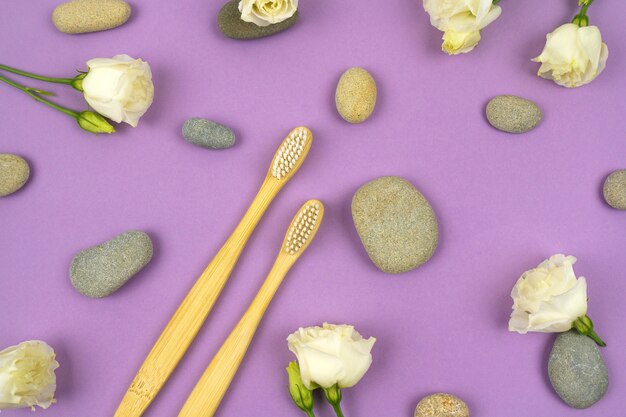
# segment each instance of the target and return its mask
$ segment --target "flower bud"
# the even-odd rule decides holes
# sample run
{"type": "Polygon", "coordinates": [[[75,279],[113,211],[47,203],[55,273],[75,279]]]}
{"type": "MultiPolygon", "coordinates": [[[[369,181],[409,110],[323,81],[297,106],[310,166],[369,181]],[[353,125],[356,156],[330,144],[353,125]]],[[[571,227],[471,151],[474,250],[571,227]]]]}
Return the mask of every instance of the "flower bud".
{"type": "Polygon", "coordinates": [[[289,377],[289,389],[291,397],[295,404],[303,411],[308,412],[313,409],[313,400],[312,391],[306,388],[303,383],[301,378],[299,365],[298,365],[297,361],[292,361],[286,369],[289,377]]]}
{"type": "Polygon", "coordinates": [[[338,385],[339,384],[336,384],[328,388],[325,388],[324,391],[326,398],[330,404],[334,406],[338,405],[341,401],[342,399],[342,395],[341,390],[338,385]]]}
{"type": "Polygon", "coordinates": [[[580,27],[587,27],[589,24],[589,19],[587,15],[582,15],[578,14],[573,18],[572,23],[573,23],[580,27]]]}
{"type": "Polygon", "coordinates": [[[100,115],[94,112],[90,111],[84,111],[79,113],[77,117],[77,122],[81,128],[92,133],[114,133],[115,131],[114,127],[108,123],[106,119],[100,115]]]}
{"type": "Polygon", "coordinates": [[[572,324],[572,326],[579,334],[590,337],[593,340],[600,346],[603,347],[607,344],[598,336],[594,330],[594,326],[592,321],[589,317],[585,315],[576,319],[572,324]]]}
{"type": "Polygon", "coordinates": [[[83,80],[87,75],[87,73],[81,73],[74,78],[71,83],[71,86],[75,89],[81,92],[84,92],[82,84],[83,80]]]}

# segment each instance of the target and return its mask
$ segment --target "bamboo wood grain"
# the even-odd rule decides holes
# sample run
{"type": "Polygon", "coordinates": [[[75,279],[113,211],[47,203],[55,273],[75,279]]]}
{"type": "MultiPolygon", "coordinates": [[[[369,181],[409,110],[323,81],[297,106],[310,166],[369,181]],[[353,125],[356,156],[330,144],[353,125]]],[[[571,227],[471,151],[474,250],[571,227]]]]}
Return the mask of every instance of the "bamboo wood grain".
{"type": "MultiPolygon", "coordinates": [[[[250,236],[271,202],[281,189],[295,174],[306,157],[312,140],[310,132],[307,128],[295,128],[292,133],[298,129],[306,129],[309,139],[297,163],[286,176],[278,179],[272,175],[271,166],[258,193],[235,230],[197,280],[172,317],[146,358],[119,405],[114,417],[140,417],[151,403],[172,373],[197,334],[221,292],[250,236]]],[[[283,140],[283,145],[289,138],[283,140]]],[[[277,159],[276,154],[272,163],[277,159]]]]}
{"type": "Polygon", "coordinates": [[[314,237],[323,217],[323,206],[319,201],[311,200],[305,204],[299,213],[309,204],[317,204],[320,208],[315,228],[305,245],[295,254],[290,254],[284,250],[287,237],[281,246],[281,250],[273,266],[261,288],[247,310],[221,347],[196,385],[177,417],[212,417],[217,409],[236,373],[246,353],[261,320],[268,306],[287,273],[308,246],[314,237]]]}

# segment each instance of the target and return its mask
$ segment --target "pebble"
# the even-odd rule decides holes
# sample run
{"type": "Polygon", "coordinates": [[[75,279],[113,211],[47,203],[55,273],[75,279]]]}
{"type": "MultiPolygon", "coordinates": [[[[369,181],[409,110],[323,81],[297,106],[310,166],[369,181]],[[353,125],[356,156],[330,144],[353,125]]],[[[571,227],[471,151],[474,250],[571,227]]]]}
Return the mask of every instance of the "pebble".
{"type": "Polygon", "coordinates": [[[548,374],[553,387],[561,399],[573,408],[582,409],[590,407],[602,398],[608,389],[608,372],[605,364],[600,355],[599,348],[593,340],[586,336],[581,335],[573,331],[558,334],[549,357],[548,366],[548,374]]]}
{"type": "Polygon", "coordinates": [[[7,196],[19,190],[27,181],[30,175],[30,169],[28,163],[20,156],[12,154],[0,154],[0,197],[7,196]]]}
{"type": "Polygon", "coordinates": [[[613,208],[621,210],[626,210],[626,170],[619,170],[611,173],[605,180],[603,188],[603,193],[605,201],[613,208]]]}
{"type": "Polygon", "coordinates": [[[244,40],[254,39],[266,37],[283,31],[293,26],[298,21],[299,15],[298,11],[291,17],[281,22],[262,27],[250,22],[246,22],[241,19],[241,13],[238,8],[239,0],[231,0],[222,7],[218,14],[218,26],[220,30],[225,36],[233,39],[244,40]]]}
{"type": "Polygon", "coordinates": [[[442,393],[436,393],[423,398],[418,404],[415,410],[414,417],[469,417],[469,410],[464,401],[454,395],[442,393]]]}
{"type": "Polygon", "coordinates": [[[393,274],[405,272],[414,269],[428,261],[432,256],[438,244],[438,225],[434,211],[424,196],[408,181],[399,177],[390,176],[378,178],[367,183],[357,190],[352,199],[352,215],[355,226],[366,252],[377,267],[384,272],[393,274]]]}
{"type": "Polygon", "coordinates": [[[343,73],[339,80],[336,90],[335,99],[337,110],[343,119],[351,123],[361,123],[368,119],[374,111],[377,97],[377,89],[376,82],[368,71],[359,67],[351,67],[343,73]]]}
{"type": "Polygon", "coordinates": [[[92,298],[102,298],[115,292],[132,277],[148,264],[152,257],[153,247],[150,237],[142,231],[128,231],[113,238],[99,245],[82,250],[75,255],[72,261],[70,269],[70,277],[72,284],[78,292],[92,298]]]}
{"type": "Polygon", "coordinates": [[[200,118],[190,118],[183,124],[182,133],[184,137],[188,142],[201,147],[213,149],[222,149],[232,147],[235,142],[235,136],[233,131],[227,127],[209,120],[200,118]]]}
{"type": "Polygon", "coordinates": [[[131,17],[131,8],[129,4],[122,0],[74,0],[58,5],[54,10],[52,16],[52,20],[57,29],[63,33],[72,34],[77,34],[101,31],[115,28],[125,23],[131,17]]]}
{"type": "Polygon", "coordinates": [[[486,115],[490,124],[497,129],[511,133],[524,133],[533,129],[538,125],[542,118],[542,113],[539,107],[532,101],[519,97],[511,95],[499,95],[490,100],[486,107],[486,115]]]}

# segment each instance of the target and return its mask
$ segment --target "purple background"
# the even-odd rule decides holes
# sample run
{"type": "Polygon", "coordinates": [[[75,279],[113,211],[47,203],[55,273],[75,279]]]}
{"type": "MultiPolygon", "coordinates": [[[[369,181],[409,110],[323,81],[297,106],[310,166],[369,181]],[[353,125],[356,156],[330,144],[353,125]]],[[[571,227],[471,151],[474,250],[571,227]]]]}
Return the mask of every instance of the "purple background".
{"type": "MultiPolygon", "coordinates": [[[[256,192],[280,141],[294,125],[308,125],[314,133],[314,144],[305,165],[275,201],[251,239],[218,303],[183,361],[145,416],[175,416],[206,366],[249,303],[273,261],[289,221],[302,202],[313,197],[325,201],[327,213],[319,236],[282,285],[218,414],[222,416],[300,416],[287,395],[285,367],[292,358],[284,338],[298,327],[329,322],[354,324],[364,335],[377,337],[372,368],[358,386],[345,392],[346,417],[411,416],[420,397],[441,390],[466,399],[473,416],[549,417],[622,415],[626,387],[625,278],[626,213],[610,209],[601,198],[602,181],[610,171],[626,167],[624,1],[599,1],[590,9],[591,22],[599,25],[611,51],[607,69],[593,84],[571,91],[535,76],[538,65],[529,60],[542,50],[545,34],[574,15],[577,1],[504,1],[502,17],[484,31],[482,43],[470,54],[451,58],[440,52],[440,32],[431,27],[419,1],[301,1],[301,21],[287,32],[258,41],[238,42],[222,37],[215,24],[221,1],[132,0],[133,16],[126,26],[107,32],[75,36],[58,33],[49,20],[56,2],[3,1],[0,16],[0,62],[53,76],[70,76],[90,58],[126,53],[146,59],[153,69],[156,92],[154,104],[136,129],[121,125],[114,136],[92,136],[77,129],[72,120],[0,84],[0,151],[21,154],[31,163],[32,177],[22,191],[0,201],[0,348],[33,338],[48,341],[58,352],[58,403],[40,415],[107,417],[113,413],[144,357],[189,288],[234,228],[256,192]],[[558,251],[580,258],[575,271],[589,279],[590,315],[609,346],[601,351],[610,371],[610,388],[605,398],[586,412],[570,409],[553,393],[546,375],[546,360],[554,336],[541,334],[519,335],[507,332],[511,287],[523,271],[558,251]],[[368,259],[353,226],[350,211],[351,196],[360,185],[380,175],[400,175],[412,181],[432,203],[440,221],[440,245],[431,262],[400,277],[382,274],[368,259]],[[68,280],[68,267],[74,253],[130,229],[145,229],[155,241],[155,255],[150,265],[115,295],[96,301],[77,294],[68,280]],[[351,65],[370,69],[379,86],[379,100],[372,118],[362,125],[350,125],[337,116],[333,93],[340,74],[351,65]],[[518,94],[538,102],[545,118],[535,131],[517,137],[490,128],[483,115],[484,105],[494,94],[518,94]],[[203,116],[233,127],[239,140],[234,148],[222,151],[205,150],[186,143],[179,132],[184,119],[203,116]]],[[[85,107],[80,96],[61,86],[51,86],[60,102],[78,110],[85,107]]],[[[331,417],[331,409],[319,401],[317,416],[331,417]]],[[[8,415],[29,416],[29,411],[14,411],[8,415]]]]}

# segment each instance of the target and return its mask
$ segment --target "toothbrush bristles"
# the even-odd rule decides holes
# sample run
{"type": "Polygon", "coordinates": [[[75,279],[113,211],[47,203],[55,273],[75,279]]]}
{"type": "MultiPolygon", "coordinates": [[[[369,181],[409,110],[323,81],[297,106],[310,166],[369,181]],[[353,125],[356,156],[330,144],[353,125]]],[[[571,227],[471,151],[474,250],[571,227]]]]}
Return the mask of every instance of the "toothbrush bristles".
{"type": "Polygon", "coordinates": [[[296,165],[299,159],[302,155],[303,151],[308,140],[308,130],[301,127],[300,128],[294,129],[281,145],[278,150],[272,167],[272,176],[279,180],[287,176],[296,165]]]}
{"type": "Polygon", "coordinates": [[[288,232],[285,243],[285,251],[292,255],[296,254],[307,242],[316,226],[320,210],[320,206],[319,203],[310,203],[299,212],[293,224],[288,232]]]}

